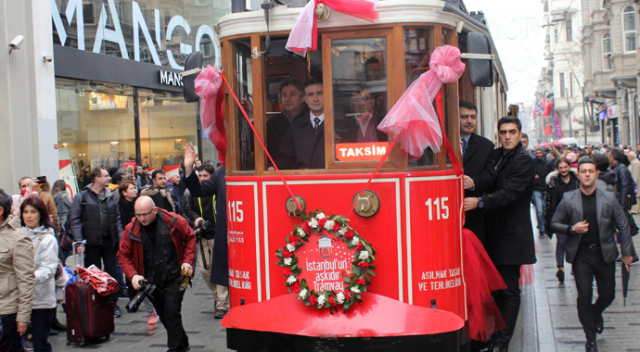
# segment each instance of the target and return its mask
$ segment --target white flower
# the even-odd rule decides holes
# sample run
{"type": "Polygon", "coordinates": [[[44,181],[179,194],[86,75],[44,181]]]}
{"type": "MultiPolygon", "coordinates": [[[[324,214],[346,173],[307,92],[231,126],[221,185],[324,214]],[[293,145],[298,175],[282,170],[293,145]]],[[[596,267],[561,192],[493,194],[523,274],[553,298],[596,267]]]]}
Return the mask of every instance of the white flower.
{"type": "Polygon", "coordinates": [[[327,217],[326,216],[322,211],[320,214],[319,212],[316,216],[316,219],[319,220],[320,220],[327,217]]]}
{"type": "Polygon", "coordinates": [[[291,284],[297,281],[297,278],[293,275],[291,275],[287,278],[286,282],[290,284],[291,284]]]}
{"type": "Polygon", "coordinates": [[[289,252],[294,252],[296,248],[297,247],[293,244],[289,243],[285,246],[287,247],[287,250],[291,251],[289,252]]]}
{"type": "Polygon", "coordinates": [[[326,230],[331,231],[333,228],[335,222],[332,220],[328,220],[325,224],[325,226],[324,226],[326,230]]]}
{"type": "Polygon", "coordinates": [[[365,250],[361,251],[360,251],[359,255],[359,259],[361,260],[365,260],[369,258],[369,252],[365,250]]]}
{"type": "Polygon", "coordinates": [[[290,266],[292,262],[292,258],[284,258],[284,264],[288,266],[290,266]]]}
{"type": "Polygon", "coordinates": [[[303,228],[298,228],[297,230],[299,238],[300,237],[304,237],[306,235],[303,228]]]}
{"type": "Polygon", "coordinates": [[[345,295],[341,292],[339,292],[336,296],[336,300],[338,304],[343,304],[345,299],[345,295]]]}
{"type": "Polygon", "coordinates": [[[299,297],[304,299],[308,291],[307,289],[302,289],[299,293],[299,297]]]}
{"type": "Polygon", "coordinates": [[[351,291],[357,294],[361,293],[361,292],[356,286],[352,286],[354,287],[351,287],[351,291]]]}
{"type": "Polygon", "coordinates": [[[322,294],[318,296],[318,306],[320,306],[324,305],[326,298],[324,294],[322,294]]]}
{"type": "Polygon", "coordinates": [[[312,218],[309,222],[309,226],[312,228],[317,228],[318,224],[317,220],[314,218],[312,218]]]}
{"type": "Polygon", "coordinates": [[[338,231],[340,235],[344,235],[349,229],[347,227],[343,227],[338,231]]]}
{"type": "Polygon", "coordinates": [[[358,237],[356,236],[354,236],[351,242],[351,243],[353,246],[357,246],[359,243],[360,242],[358,237]]]}

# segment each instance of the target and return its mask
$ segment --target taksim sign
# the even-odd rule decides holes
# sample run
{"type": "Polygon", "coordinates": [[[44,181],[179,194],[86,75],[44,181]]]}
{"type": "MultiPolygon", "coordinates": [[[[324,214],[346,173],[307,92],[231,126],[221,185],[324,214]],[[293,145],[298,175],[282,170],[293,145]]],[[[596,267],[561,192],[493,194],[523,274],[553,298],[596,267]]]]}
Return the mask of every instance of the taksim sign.
{"type": "Polygon", "coordinates": [[[336,158],[340,161],[366,161],[381,160],[387,152],[389,146],[389,142],[371,142],[367,143],[336,143],[336,158]]]}
{"type": "MultiPolygon", "coordinates": [[[[172,16],[164,26],[161,25],[161,14],[159,9],[153,9],[153,32],[156,38],[152,36],[140,6],[137,1],[119,2],[117,7],[114,0],[107,0],[106,4],[102,2],[94,2],[96,16],[99,8],[99,18],[97,23],[85,23],[84,14],[84,0],[68,0],[63,20],[60,8],[55,0],[50,0],[53,24],[61,44],[64,46],[68,38],[66,26],[70,29],[75,16],[75,31],[69,31],[69,33],[75,32],[77,37],[77,48],[85,51],[85,24],[95,25],[87,28],[95,28],[95,37],[92,51],[100,54],[105,42],[109,42],[117,45],[121,58],[130,59],[123,28],[127,29],[127,36],[133,40],[133,60],[141,61],[140,37],[147,43],[143,46],[154,65],[163,66],[158,51],[165,50],[169,66],[175,69],[184,69],[177,61],[173,51],[166,46],[168,44],[179,44],[179,53],[187,55],[194,51],[193,46],[198,50],[204,36],[208,36],[214,44],[215,33],[211,27],[204,24],[199,26],[195,34],[194,45],[179,42],[181,38],[188,36],[192,33],[192,29],[183,16],[177,15],[172,16]],[[164,39],[165,47],[162,47],[161,28],[166,28],[164,39]],[[173,42],[175,30],[177,42],[173,42]],[[121,19],[119,15],[128,16],[121,19]]],[[[215,52],[215,66],[220,67],[220,49],[217,45],[213,44],[215,52]]],[[[162,19],[166,21],[168,17],[165,10],[162,19]]],[[[146,9],[144,14],[150,14],[146,9]]]]}

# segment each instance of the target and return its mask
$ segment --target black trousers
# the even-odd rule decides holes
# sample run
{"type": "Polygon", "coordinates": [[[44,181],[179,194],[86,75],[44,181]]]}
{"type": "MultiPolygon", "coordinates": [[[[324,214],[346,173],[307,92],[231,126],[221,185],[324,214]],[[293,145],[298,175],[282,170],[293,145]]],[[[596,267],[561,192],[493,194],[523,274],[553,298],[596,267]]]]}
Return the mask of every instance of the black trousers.
{"type": "Polygon", "coordinates": [[[493,294],[496,303],[503,317],[506,328],[494,334],[494,339],[496,343],[503,347],[508,347],[514,332],[518,316],[521,303],[521,293],[519,285],[520,273],[521,265],[498,265],[496,268],[502,277],[508,289],[498,291],[493,294]]]}
{"type": "Polygon", "coordinates": [[[596,329],[595,318],[600,316],[603,312],[613,301],[615,297],[615,262],[609,263],[605,263],[600,246],[596,248],[579,247],[572,265],[575,280],[578,294],[577,305],[579,319],[583,327],[587,340],[596,341],[596,329]],[[592,304],[593,298],[593,281],[594,277],[596,278],[598,297],[594,305],[592,304]]]}
{"type": "MultiPolygon", "coordinates": [[[[117,278],[116,263],[116,249],[113,245],[110,240],[103,239],[103,245],[85,246],[85,265],[87,268],[94,264],[98,268],[102,268],[102,264],[104,263],[104,271],[106,272],[114,278],[117,278]]],[[[114,302],[118,300],[118,294],[113,294],[114,302]]]]}
{"type": "Polygon", "coordinates": [[[2,324],[2,333],[0,339],[0,351],[5,352],[9,352],[13,351],[14,342],[18,337],[16,320],[17,314],[16,313],[12,314],[0,315],[0,317],[2,324]]]}
{"type": "Polygon", "coordinates": [[[161,321],[167,332],[168,340],[167,344],[170,351],[176,351],[181,352],[186,351],[189,347],[189,340],[182,323],[181,308],[185,292],[175,287],[173,290],[156,292],[155,298],[150,299],[161,321]]]}

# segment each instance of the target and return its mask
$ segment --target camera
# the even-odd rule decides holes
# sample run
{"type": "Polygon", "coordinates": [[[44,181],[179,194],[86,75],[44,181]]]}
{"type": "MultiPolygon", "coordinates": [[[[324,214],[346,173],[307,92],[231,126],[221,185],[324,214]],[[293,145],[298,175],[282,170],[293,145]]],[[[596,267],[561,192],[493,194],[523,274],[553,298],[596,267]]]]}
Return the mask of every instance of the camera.
{"type": "Polygon", "coordinates": [[[194,235],[195,233],[197,239],[201,238],[204,232],[206,232],[212,225],[211,221],[207,220],[206,222],[204,221],[200,221],[197,225],[196,223],[197,227],[194,230],[194,235]]]}
{"type": "Polygon", "coordinates": [[[16,50],[20,48],[20,46],[24,40],[26,38],[24,37],[25,36],[19,35],[15,37],[9,44],[10,49],[9,52],[10,53],[14,50],[16,50]]]}
{"type": "Polygon", "coordinates": [[[133,313],[137,312],[138,308],[147,297],[154,298],[153,295],[156,290],[156,286],[157,285],[142,281],[140,283],[141,289],[130,301],[127,306],[127,310],[133,313]]]}

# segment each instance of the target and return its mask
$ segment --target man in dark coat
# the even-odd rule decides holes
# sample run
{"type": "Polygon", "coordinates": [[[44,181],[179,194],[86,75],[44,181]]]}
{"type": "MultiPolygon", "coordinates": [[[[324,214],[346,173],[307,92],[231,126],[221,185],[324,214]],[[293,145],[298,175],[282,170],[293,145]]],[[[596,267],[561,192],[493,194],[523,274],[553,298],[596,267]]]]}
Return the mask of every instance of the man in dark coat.
{"type": "MultiPolygon", "coordinates": [[[[463,156],[465,197],[478,197],[484,195],[487,190],[492,187],[496,177],[495,170],[491,162],[495,145],[487,139],[474,133],[477,125],[477,107],[471,102],[461,101],[459,106],[460,116],[460,139],[463,156]]],[[[465,223],[464,227],[474,232],[483,244],[485,243],[485,215],[483,211],[479,209],[475,209],[465,213],[465,223]]]]}
{"type": "Polygon", "coordinates": [[[521,124],[518,118],[508,116],[501,118],[498,122],[499,137],[502,147],[495,150],[493,158],[497,174],[496,185],[489,190],[485,196],[465,198],[465,212],[478,208],[484,210],[487,218],[487,233],[485,246],[491,259],[507,285],[507,289],[495,293],[494,298],[506,323],[506,328],[495,333],[489,344],[492,352],[503,352],[507,350],[515,328],[521,301],[519,283],[521,265],[536,263],[534,240],[530,212],[530,202],[533,191],[535,174],[533,162],[523,149],[520,142],[521,124]]]}
{"type": "Polygon", "coordinates": [[[616,232],[619,232],[619,238],[622,255],[620,260],[628,267],[632,262],[635,251],[631,237],[629,225],[623,209],[618,203],[613,193],[596,187],[597,171],[595,162],[590,159],[582,159],[578,166],[579,189],[565,193],[552,219],[551,227],[554,232],[566,234],[566,260],[572,264],[578,295],[577,301],[578,315],[587,339],[586,352],[597,352],[596,333],[603,333],[604,323],[602,313],[615,299],[615,261],[619,254],[616,242],[616,232]],[[593,280],[595,276],[599,298],[593,304],[593,280]]]}
{"type": "MultiPolygon", "coordinates": [[[[226,183],[225,179],[226,171],[226,167],[222,166],[207,180],[200,182],[198,177],[193,168],[196,153],[192,144],[189,142],[185,148],[185,172],[188,176],[183,179],[192,197],[205,197],[216,196],[215,208],[217,221],[215,231],[213,253],[211,267],[211,276],[210,283],[229,288],[228,252],[227,243],[227,230],[226,183]]],[[[216,310],[215,317],[222,318],[226,312],[216,310]]]]}
{"type": "Polygon", "coordinates": [[[300,116],[292,122],[284,138],[280,148],[279,154],[275,161],[277,165],[280,169],[319,169],[325,167],[324,118],[324,109],[323,84],[321,80],[315,79],[311,79],[305,85],[305,101],[310,111],[309,116],[300,116]]]}
{"type": "Polygon", "coordinates": [[[534,166],[535,170],[535,177],[533,197],[532,199],[536,210],[539,234],[540,238],[544,238],[545,230],[545,206],[546,190],[547,186],[546,182],[546,178],[548,174],[554,171],[553,163],[546,158],[544,147],[539,146],[535,152],[534,166]]]}
{"type": "Polygon", "coordinates": [[[300,116],[308,116],[309,112],[304,102],[304,88],[301,82],[294,79],[286,79],[281,83],[280,90],[280,99],[282,103],[283,109],[281,113],[272,117],[268,120],[266,125],[267,135],[267,150],[274,160],[278,157],[282,142],[291,123],[300,116]]]}
{"type": "Polygon", "coordinates": [[[628,169],[623,163],[624,160],[628,160],[627,156],[620,149],[614,148],[609,151],[609,156],[610,169],[617,175],[616,190],[616,199],[622,208],[626,211],[630,210],[630,205],[634,205],[636,203],[636,199],[633,182],[633,179],[628,169]]]}

